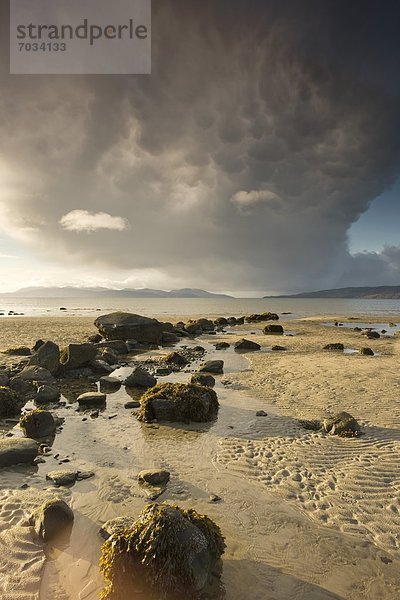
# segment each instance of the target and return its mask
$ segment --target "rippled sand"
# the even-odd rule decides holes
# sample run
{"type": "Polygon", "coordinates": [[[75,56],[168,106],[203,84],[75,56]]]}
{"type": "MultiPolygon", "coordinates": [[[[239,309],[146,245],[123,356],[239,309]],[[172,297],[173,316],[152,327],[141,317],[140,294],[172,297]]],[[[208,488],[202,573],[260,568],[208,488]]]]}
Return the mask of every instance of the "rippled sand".
{"type": "MultiPolygon", "coordinates": [[[[108,396],[106,409],[98,419],[84,421],[74,406],[56,412],[66,418],[64,431],[55,438],[54,452],[71,460],[61,468],[93,469],[95,478],[77,483],[67,491],[76,518],[69,545],[46,548],[47,559],[42,573],[44,555],[40,546],[34,545],[23,522],[35,502],[40,503],[47,484],[44,474],[60,465],[52,456],[38,467],[1,470],[0,543],[10,544],[12,551],[0,554],[0,597],[5,600],[35,598],[41,576],[40,600],[96,599],[103,583],[97,567],[101,543],[97,530],[106,519],[125,514],[137,514],[147,500],[135,477],[142,468],[163,467],[171,471],[171,481],[162,499],[209,514],[221,527],[228,543],[224,563],[224,579],[228,600],[325,600],[329,599],[368,600],[396,600],[400,597],[400,514],[400,410],[398,372],[399,338],[368,340],[349,330],[325,327],[320,319],[291,322],[289,327],[298,334],[293,337],[262,336],[253,325],[244,327],[245,335],[267,347],[277,343],[288,347],[287,353],[260,352],[239,356],[231,350],[216,353],[209,344],[223,339],[234,342],[242,333],[232,328],[232,335],[196,339],[210,351],[208,358],[224,358],[227,372],[219,377],[216,389],[222,406],[216,424],[183,428],[141,424],[123,407],[127,398],[124,389],[108,396]],[[316,418],[341,410],[348,410],[359,420],[366,435],[355,439],[336,438],[300,428],[296,418],[316,418]],[[348,348],[374,347],[381,355],[373,357],[322,352],[324,344],[341,340],[348,348]],[[211,504],[209,494],[217,494],[223,501],[211,504]],[[19,578],[19,596],[15,595],[15,573],[19,578]],[[255,413],[264,408],[269,417],[256,417],[255,413]],[[29,483],[30,490],[16,490],[23,483],[29,483]]],[[[93,332],[90,319],[75,319],[70,338],[59,330],[59,320],[47,319],[46,334],[38,334],[38,322],[30,333],[21,330],[10,345],[20,345],[38,337],[67,341],[78,340],[93,332]]],[[[168,379],[186,381],[190,375],[183,373],[168,379]]],[[[25,329],[29,329],[30,318],[25,320],[25,329]]]]}

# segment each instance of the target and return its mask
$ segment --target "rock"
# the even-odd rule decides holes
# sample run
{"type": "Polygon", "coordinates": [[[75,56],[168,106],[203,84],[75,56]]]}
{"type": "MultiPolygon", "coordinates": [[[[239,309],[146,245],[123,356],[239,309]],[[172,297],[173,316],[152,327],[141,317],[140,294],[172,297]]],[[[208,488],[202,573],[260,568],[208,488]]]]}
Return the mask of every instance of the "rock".
{"type": "Polygon", "coordinates": [[[279,320],[279,316],[275,313],[267,312],[266,313],[258,314],[253,314],[245,318],[245,319],[248,323],[257,322],[262,322],[274,320],[279,320]]]}
{"type": "Polygon", "coordinates": [[[354,331],[356,332],[360,332],[363,330],[359,327],[354,327],[354,331]]]}
{"type": "Polygon", "coordinates": [[[20,426],[25,436],[30,438],[37,439],[54,435],[56,430],[56,424],[52,414],[48,411],[38,409],[27,412],[20,418],[20,426]]]}
{"type": "Polygon", "coordinates": [[[18,438],[9,438],[5,439],[0,439],[0,467],[6,467],[22,463],[32,463],[38,453],[38,444],[34,440],[18,438]]]}
{"type": "Polygon", "coordinates": [[[94,472],[92,471],[77,471],[76,476],[77,481],[79,481],[87,479],[94,477],[94,472]]]}
{"type": "Polygon", "coordinates": [[[380,338],[380,334],[378,332],[374,331],[369,331],[365,334],[368,339],[378,339],[380,338]]]}
{"type": "Polygon", "coordinates": [[[265,417],[269,415],[263,410],[261,410],[256,412],[256,416],[261,417],[265,417]]]}
{"type": "Polygon", "coordinates": [[[219,342],[215,344],[215,349],[218,350],[224,350],[230,347],[230,344],[226,342],[219,342]]]}
{"type": "Polygon", "coordinates": [[[32,349],[34,351],[32,352],[37,352],[41,346],[45,344],[45,342],[41,339],[40,339],[36,341],[32,349]]]}
{"type": "Polygon", "coordinates": [[[100,334],[95,334],[90,336],[87,338],[88,343],[94,344],[97,344],[101,342],[103,338],[102,337],[100,334]]]}
{"type": "Polygon", "coordinates": [[[114,365],[118,364],[118,354],[113,350],[107,347],[103,347],[105,348],[101,348],[98,354],[98,360],[104,361],[109,365],[114,365]]]}
{"type": "Polygon", "coordinates": [[[2,352],[5,354],[19,356],[30,356],[31,352],[30,348],[22,346],[20,347],[10,348],[2,352]]]}
{"type": "Polygon", "coordinates": [[[299,425],[303,428],[309,430],[317,431],[321,429],[322,425],[321,421],[317,420],[299,420],[299,425]]]}
{"type": "Polygon", "coordinates": [[[135,522],[135,517],[130,517],[122,516],[111,519],[103,524],[99,531],[100,535],[106,540],[111,536],[119,533],[126,529],[132,529],[135,522]]]}
{"type": "Polygon", "coordinates": [[[15,416],[20,414],[21,409],[25,402],[23,398],[14,390],[9,387],[5,386],[0,386],[0,418],[7,417],[15,416]]]}
{"type": "Polygon", "coordinates": [[[360,353],[361,355],[374,356],[374,353],[372,349],[368,347],[364,347],[360,349],[360,353]]]}
{"type": "Polygon", "coordinates": [[[106,394],[99,392],[87,392],[78,396],[77,400],[80,407],[89,407],[98,406],[103,407],[106,403],[106,394]]]}
{"type": "Polygon", "coordinates": [[[176,334],[171,332],[163,332],[161,336],[161,344],[166,345],[171,345],[178,342],[180,338],[181,337],[176,334]]]}
{"type": "Polygon", "coordinates": [[[150,388],[156,385],[157,381],[155,377],[150,374],[147,370],[140,366],[137,366],[127,378],[125,379],[124,384],[128,387],[132,387],[150,388]]]}
{"type": "Polygon", "coordinates": [[[164,362],[168,364],[171,364],[179,366],[183,366],[187,365],[189,361],[187,359],[184,355],[178,352],[171,352],[171,353],[164,357],[164,362]]]}
{"type": "Polygon", "coordinates": [[[244,339],[242,339],[235,343],[234,347],[236,351],[257,351],[261,349],[260,345],[252,341],[244,339]]]}
{"type": "Polygon", "coordinates": [[[54,378],[52,374],[46,369],[42,367],[38,366],[31,365],[24,368],[18,375],[19,380],[29,382],[35,381],[39,383],[46,383],[53,382],[54,378]]]}
{"type": "Polygon", "coordinates": [[[142,470],[138,475],[138,481],[141,483],[145,483],[154,486],[166,485],[170,478],[170,472],[163,470],[142,470]]]}
{"type": "Polygon", "coordinates": [[[7,373],[3,370],[0,370],[0,387],[8,386],[9,381],[9,377],[7,373]]]}
{"type": "Polygon", "coordinates": [[[325,346],[324,346],[323,350],[336,351],[344,351],[344,345],[341,343],[330,343],[325,346]]]}
{"type": "Polygon", "coordinates": [[[141,402],[132,400],[126,403],[125,402],[124,408],[127,409],[133,409],[138,408],[140,407],[140,403],[141,402]]]}
{"type": "Polygon", "coordinates": [[[110,313],[97,318],[94,323],[103,337],[109,340],[121,340],[134,339],[143,344],[160,344],[163,332],[170,332],[173,328],[172,324],[159,322],[158,320],[135,314],[120,312],[110,313]]]}
{"type": "Polygon", "coordinates": [[[224,361],[222,360],[209,360],[211,361],[207,361],[200,366],[199,371],[200,372],[204,372],[217,374],[221,374],[223,373],[224,361]]]}
{"type": "Polygon", "coordinates": [[[113,339],[115,340],[110,340],[99,343],[96,345],[97,349],[106,350],[115,354],[116,355],[124,355],[128,354],[129,350],[127,343],[125,341],[117,339],[113,339]]]}
{"type": "Polygon", "coordinates": [[[275,345],[272,347],[272,351],[286,351],[287,349],[288,348],[279,345],[275,345]]]}
{"type": "Polygon", "coordinates": [[[112,391],[117,391],[121,386],[121,381],[115,377],[109,376],[104,376],[100,378],[99,382],[100,388],[100,392],[102,392],[106,393],[112,391]]]}
{"type": "Polygon", "coordinates": [[[138,593],[138,583],[142,582],[138,595],[172,599],[183,597],[198,598],[217,572],[217,564],[225,548],[224,539],[217,525],[204,515],[200,515],[192,509],[185,510],[175,506],[150,504],[140,514],[131,529],[117,529],[111,537],[103,544],[100,566],[105,578],[105,587],[102,593],[105,598],[112,594],[119,598],[135,598],[138,593]],[[154,548],[162,548],[162,552],[154,552],[154,548]],[[142,543],[151,539],[152,543],[142,543]]]}
{"type": "Polygon", "coordinates": [[[61,351],[61,364],[67,369],[77,369],[85,366],[95,359],[97,352],[96,346],[89,343],[85,343],[83,344],[70,344],[61,351]]]}
{"type": "Polygon", "coordinates": [[[263,333],[266,335],[283,335],[284,331],[282,326],[281,325],[273,324],[269,324],[264,328],[263,333]]]}
{"type": "Polygon", "coordinates": [[[193,335],[200,335],[204,332],[203,331],[200,325],[196,322],[190,322],[185,325],[185,330],[188,334],[193,335]]]}
{"type": "Polygon", "coordinates": [[[112,373],[114,370],[114,366],[112,366],[103,360],[95,359],[89,363],[89,367],[94,371],[97,373],[112,373]]]}
{"type": "Polygon", "coordinates": [[[10,379],[8,385],[9,387],[18,393],[21,397],[25,397],[29,396],[33,397],[37,389],[35,385],[30,381],[26,381],[20,378],[19,376],[15,376],[10,379]]]}
{"type": "Polygon", "coordinates": [[[34,529],[37,535],[45,542],[52,540],[57,537],[60,533],[64,532],[66,528],[70,528],[72,526],[74,519],[74,515],[72,509],[62,500],[54,499],[45,503],[36,510],[29,518],[29,523],[34,529]]]}
{"type": "Polygon", "coordinates": [[[228,325],[228,321],[227,319],[223,317],[220,317],[215,320],[214,321],[214,325],[219,326],[224,326],[228,325]]]}
{"type": "Polygon", "coordinates": [[[215,503],[219,502],[223,499],[221,497],[215,494],[211,494],[209,498],[210,502],[215,503]]]}
{"type": "Polygon", "coordinates": [[[184,422],[206,422],[214,420],[216,418],[219,406],[218,400],[215,391],[210,388],[194,384],[170,383],[162,383],[148,390],[141,398],[141,405],[138,415],[138,419],[142,421],[151,422],[155,419],[159,421],[184,422]]]}
{"type": "Polygon", "coordinates": [[[73,484],[77,479],[77,471],[58,470],[48,472],[45,479],[52,481],[56,486],[67,486],[73,484]]]}
{"type": "Polygon", "coordinates": [[[360,433],[361,429],[358,423],[354,417],[350,414],[346,412],[340,412],[332,417],[324,419],[323,424],[323,429],[328,433],[332,435],[338,435],[348,437],[355,436],[360,433]]]}
{"type": "Polygon", "coordinates": [[[34,355],[29,359],[28,365],[36,365],[43,368],[48,370],[54,376],[58,371],[60,367],[60,351],[58,345],[50,341],[48,341],[41,345],[34,355]]]}
{"type": "Polygon", "coordinates": [[[211,375],[204,373],[194,373],[191,377],[190,383],[196,384],[208,387],[214,387],[215,385],[215,378],[211,375]]]}
{"type": "Polygon", "coordinates": [[[60,391],[55,387],[48,384],[45,384],[38,387],[37,391],[33,399],[34,399],[35,404],[44,404],[58,401],[60,398],[60,391]]]}

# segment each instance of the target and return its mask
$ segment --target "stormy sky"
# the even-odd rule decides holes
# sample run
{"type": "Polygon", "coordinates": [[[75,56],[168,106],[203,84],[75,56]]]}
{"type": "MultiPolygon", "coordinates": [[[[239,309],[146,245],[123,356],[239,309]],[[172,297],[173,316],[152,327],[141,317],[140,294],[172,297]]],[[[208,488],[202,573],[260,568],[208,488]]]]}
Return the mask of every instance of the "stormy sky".
{"type": "Polygon", "coordinates": [[[28,285],[71,284],[119,287],[201,287],[212,290],[246,293],[280,293],[358,285],[400,285],[399,183],[400,175],[400,4],[388,1],[346,0],[153,0],[152,29],[152,74],[148,76],[9,76],[7,1],[1,0],[0,143],[0,286],[4,292],[28,285]]]}

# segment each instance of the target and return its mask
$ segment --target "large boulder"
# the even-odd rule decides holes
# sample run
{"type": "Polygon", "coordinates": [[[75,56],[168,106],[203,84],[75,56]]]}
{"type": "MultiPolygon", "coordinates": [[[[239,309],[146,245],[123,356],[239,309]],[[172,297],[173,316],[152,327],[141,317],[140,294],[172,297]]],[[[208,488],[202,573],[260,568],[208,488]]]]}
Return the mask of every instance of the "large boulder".
{"type": "Polygon", "coordinates": [[[337,435],[346,437],[350,437],[357,436],[361,430],[360,426],[354,417],[350,414],[346,412],[340,412],[333,416],[328,418],[324,419],[323,424],[323,429],[328,433],[332,435],[337,435]]]}
{"type": "Polygon", "coordinates": [[[35,409],[24,414],[20,420],[20,426],[25,436],[29,438],[38,439],[54,435],[56,430],[56,423],[52,415],[49,411],[39,409],[35,409]]]}
{"type": "Polygon", "coordinates": [[[100,566],[105,579],[105,588],[102,593],[103,599],[141,597],[174,600],[178,598],[197,598],[214,582],[218,586],[218,565],[225,548],[224,539],[218,526],[205,515],[200,515],[191,509],[187,510],[165,504],[150,504],[142,511],[132,527],[116,529],[103,545],[100,566]]]}
{"type": "Polygon", "coordinates": [[[14,390],[9,387],[5,386],[0,386],[0,418],[14,416],[20,414],[22,406],[24,405],[24,401],[20,395],[14,390]]]}
{"type": "Polygon", "coordinates": [[[29,359],[28,365],[36,365],[42,367],[46,369],[54,376],[58,371],[60,366],[60,350],[57,344],[51,341],[47,341],[39,347],[35,354],[29,359]]]}
{"type": "Polygon", "coordinates": [[[172,383],[166,382],[149,389],[141,398],[141,404],[138,416],[139,420],[147,422],[151,422],[155,419],[159,421],[182,422],[206,422],[214,420],[216,418],[219,406],[218,400],[215,391],[210,388],[204,386],[193,384],[172,383]]]}
{"type": "Polygon", "coordinates": [[[31,439],[15,438],[6,438],[4,439],[0,439],[0,467],[6,467],[22,463],[32,463],[37,455],[39,446],[37,442],[31,439]]]}
{"type": "Polygon", "coordinates": [[[132,372],[124,381],[124,385],[132,388],[136,387],[145,388],[150,388],[156,385],[157,381],[155,377],[148,372],[147,370],[140,366],[137,366],[132,372]]]}
{"type": "Polygon", "coordinates": [[[100,392],[105,393],[111,393],[117,391],[121,386],[121,382],[118,378],[110,376],[104,376],[99,379],[100,392]]]}
{"type": "Polygon", "coordinates": [[[84,343],[82,344],[70,344],[61,351],[61,363],[65,369],[78,369],[87,365],[93,360],[94,360],[97,354],[97,350],[95,345],[88,343],[84,343]]]}
{"type": "Polygon", "coordinates": [[[55,402],[59,400],[61,395],[59,390],[57,387],[46,384],[39,386],[36,393],[33,398],[36,405],[45,404],[51,402],[55,402]]]}
{"type": "Polygon", "coordinates": [[[120,312],[110,313],[97,318],[94,323],[103,337],[109,340],[125,340],[134,339],[143,344],[159,344],[162,340],[162,335],[164,331],[173,331],[173,326],[169,323],[163,323],[158,320],[135,314],[120,312]]]}
{"type": "Polygon", "coordinates": [[[52,540],[67,529],[69,530],[72,526],[74,519],[74,514],[70,507],[62,500],[56,499],[52,499],[39,507],[29,518],[29,523],[34,529],[37,535],[45,542],[52,540]]]}

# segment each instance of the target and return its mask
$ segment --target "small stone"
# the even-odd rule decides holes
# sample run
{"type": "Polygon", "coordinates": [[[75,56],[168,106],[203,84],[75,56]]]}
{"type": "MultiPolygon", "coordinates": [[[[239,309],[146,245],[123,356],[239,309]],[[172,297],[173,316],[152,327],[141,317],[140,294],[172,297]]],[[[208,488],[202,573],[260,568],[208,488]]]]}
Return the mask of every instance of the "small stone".
{"type": "Polygon", "coordinates": [[[124,408],[127,409],[132,409],[140,407],[140,402],[138,401],[130,401],[126,403],[125,402],[124,408]]]}
{"type": "Polygon", "coordinates": [[[263,417],[265,417],[269,415],[263,410],[261,410],[256,412],[256,416],[263,417]]]}
{"type": "Polygon", "coordinates": [[[223,499],[217,495],[213,494],[211,494],[209,500],[210,498],[210,502],[214,503],[219,502],[223,499]]]}
{"type": "Polygon", "coordinates": [[[138,479],[140,483],[146,483],[153,486],[166,485],[170,478],[170,472],[163,470],[142,470],[138,475],[138,479]]]}
{"type": "Polygon", "coordinates": [[[80,395],[77,399],[80,407],[95,406],[104,406],[106,403],[106,394],[99,392],[87,392],[80,395]]]}

